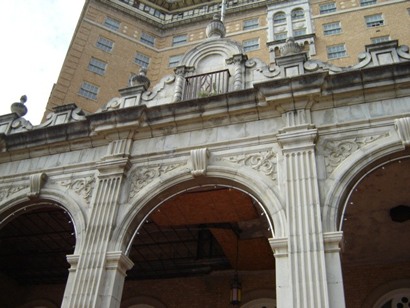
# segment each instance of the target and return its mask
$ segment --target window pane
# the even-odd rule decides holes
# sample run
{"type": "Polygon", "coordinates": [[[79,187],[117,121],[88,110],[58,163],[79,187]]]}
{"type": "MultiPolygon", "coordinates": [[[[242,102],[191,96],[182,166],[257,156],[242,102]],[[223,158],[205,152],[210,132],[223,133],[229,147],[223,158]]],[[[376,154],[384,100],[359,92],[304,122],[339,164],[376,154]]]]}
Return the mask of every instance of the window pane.
{"type": "Polygon", "coordinates": [[[293,31],[293,34],[295,37],[305,35],[306,33],[306,29],[304,28],[300,29],[297,29],[293,31]]]}
{"type": "Polygon", "coordinates": [[[362,6],[366,6],[375,4],[378,2],[375,0],[360,0],[360,5],[362,6]]]}
{"type": "Polygon", "coordinates": [[[296,9],[291,12],[291,19],[294,20],[303,19],[304,17],[304,11],[301,9],[296,9]]]}
{"type": "Polygon", "coordinates": [[[252,20],[248,20],[244,21],[243,26],[243,30],[247,30],[257,28],[259,25],[259,20],[257,19],[250,19],[252,20]]]}
{"type": "Polygon", "coordinates": [[[283,40],[287,38],[287,32],[278,32],[280,33],[275,33],[274,35],[274,39],[277,40],[283,40]]]}
{"type": "Polygon", "coordinates": [[[335,22],[326,24],[323,25],[324,35],[332,35],[336,34],[341,33],[341,27],[340,22],[335,22]]]}
{"type": "Polygon", "coordinates": [[[379,37],[371,38],[372,45],[373,44],[375,44],[388,41],[390,40],[390,37],[388,36],[383,36],[379,37]]]}
{"type": "Polygon", "coordinates": [[[176,55],[174,56],[170,56],[169,59],[169,67],[176,67],[182,58],[182,55],[176,55]]]}
{"type": "Polygon", "coordinates": [[[150,58],[147,56],[140,53],[137,53],[135,59],[135,63],[141,66],[142,67],[147,68],[149,64],[150,58]]]}
{"type": "Polygon", "coordinates": [[[177,35],[179,36],[174,36],[173,38],[172,45],[175,46],[181,45],[186,43],[187,41],[187,35],[177,35]]]}
{"type": "Polygon", "coordinates": [[[249,51],[259,49],[259,39],[250,39],[252,40],[247,40],[243,42],[244,51],[246,52],[249,51]]]}
{"type": "Polygon", "coordinates": [[[336,4],[333,2],[329,3],[328,3],[320,5],[320,14],[325,14],[333,12],[337,11],[336,10],[336,4]]]}
{"type": "Polygon", "coordinates": [[[327,49],[328,59],[334,59],[344,57],[346,56],[345,44],[339,44],[341,45],[328,46],[327,49]]]}
{"type": "Polygon", "coordinates": [[[374,14],[376,15],[367,16],[366,15],[365,20],[367,27],[375,27],[384,25],[384,21],[382,15],[383,14],[374,14]]]}
{"type": "Polygon", "coordinates": [[[146,33],[142,33],[140,40],[142,43],[152,46],[154,46],[155,40],[156,39],[152,36],[146,33]]]}
{"type": "Polygon", "coordinates": [[[107,16],[104,22],[104,26],[105,26],[113,30],[118,31],[120,27],[120,22],[117,20],[113,19],[107,16]]]}
{"type": "Polygon", "coordinates": [[[286,23],[286,16],[284,12],[279,12],[274,15],[273,20],[274,24],[277,24],[286,23]]]}
{"type": "Polygon", "coordinates": [[[83,82],[80,89],[78,94],[84,97],[95,100],[97,98],[98,90],[99,92],[99,87],[91,84],[87,82],[83,82]]]}
{"type": "Polygon", "coordinates": [[[88,66],[88,69],[93,72],[98,73],[96,74],[102,75],[105,73],[106,65],[107,65],[106,62],[104,62],[100,60],[93,58],[92,57],[88,66]]]}
{"type": "Polygon", "coordinates": [[[101,37],[100,36],[97,42],[96,47],[106,52],[110,52],[112,51],[114,42],[105,38],[101,37]]]}

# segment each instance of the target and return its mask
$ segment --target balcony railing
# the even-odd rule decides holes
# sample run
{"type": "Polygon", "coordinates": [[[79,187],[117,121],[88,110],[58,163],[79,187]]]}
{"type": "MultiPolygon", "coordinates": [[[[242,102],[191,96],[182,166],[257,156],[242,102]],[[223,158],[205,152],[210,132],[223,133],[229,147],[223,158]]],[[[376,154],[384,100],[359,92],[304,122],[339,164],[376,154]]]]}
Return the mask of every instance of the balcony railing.
{"type": "Polygon", "coordinates": [[[183,95],[183,99],[186,100],[197,98],[210,96],[224,93],[228,92],[229,86],[229,76],[230,78],[229,70],[223,70],[215,72],[193,76],[186,77],[184,86],[183,95]]]}

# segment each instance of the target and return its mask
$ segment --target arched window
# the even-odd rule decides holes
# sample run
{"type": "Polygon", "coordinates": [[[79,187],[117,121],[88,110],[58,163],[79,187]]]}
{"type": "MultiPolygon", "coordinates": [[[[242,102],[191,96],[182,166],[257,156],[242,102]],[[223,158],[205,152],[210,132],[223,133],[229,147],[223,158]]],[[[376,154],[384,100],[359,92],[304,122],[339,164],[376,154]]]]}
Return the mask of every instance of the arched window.
{"type": "Polygon", "coordinates": [[[303,19],[304,17],[304,13],[303,9],[299,8],[292,10],[291,14],[291,18],[292,20],[296,20],[303,19]]]}
{"type": "Polygon", "coordinates": [[[279,24],[286,23],[286,14],[283,12],[280,12],[276,13],[273,17],[273,23],[275,24],[279,24]]]}

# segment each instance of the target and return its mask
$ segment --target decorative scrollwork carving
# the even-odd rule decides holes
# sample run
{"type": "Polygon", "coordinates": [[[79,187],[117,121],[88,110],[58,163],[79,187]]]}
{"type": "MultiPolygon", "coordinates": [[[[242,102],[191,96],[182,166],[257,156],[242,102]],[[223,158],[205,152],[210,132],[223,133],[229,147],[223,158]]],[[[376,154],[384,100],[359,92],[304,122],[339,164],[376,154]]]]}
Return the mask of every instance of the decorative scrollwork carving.
{"type": "Polygon", "coordinates": [[[144,187],[151,182],[156,178],[184,164],[181,163],[177,164],[165,165],[159,164],[161,165],[147,166],[142,166],[137,168],[132,172],[130,177],[131,185],[129,199],[130,200],[144,187]]]}
{"type": "Polygon", "coordinates": [[[88,204],[92,195],[92,191],[94,187],[95,179],[96,178],[92,176],[88,176],[88,177],[76,179],[71,179],[66,181],[62,181],[58,183],[62,185],[73,191],[84,198],[88,204]]]}
{"type": "Polygon", "coordinates": [[[354,152],[368,144],[385,137],[388,136],[388,133],[380,135],[372,136],[356,137],[339,141],[335,140],[327,142],[325,146],[325,155],[326,169],[329,174],[333,172],[345,159],[354,153],[354,152]]]}
{"type": "Polygon", "coordinates": [[[27,187],[20,185],[22,186],[10,186],[2,188],[0,188],[0,200],[3,200],[7,198],[15,193],[16,193],[22,190],[27,187]]]}
{"type": "Polygon", "coordinates": [[[276,182],[277,178],[277,165],[276,154],[272,151],[265,151],[265,152],[245,154],[236,156],[232,156],[224,158],[223,159],[233,163],[239,164],[251,167],[253,169],[263,173],[274,181],[276,182]]]}

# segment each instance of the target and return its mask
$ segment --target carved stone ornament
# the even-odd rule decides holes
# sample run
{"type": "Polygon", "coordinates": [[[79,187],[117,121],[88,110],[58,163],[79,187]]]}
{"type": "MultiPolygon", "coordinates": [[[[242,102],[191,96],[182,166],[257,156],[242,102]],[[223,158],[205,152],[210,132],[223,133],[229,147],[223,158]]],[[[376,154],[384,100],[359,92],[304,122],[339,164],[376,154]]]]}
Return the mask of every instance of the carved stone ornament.
{"type": "Polygon", "coordinates": [[[3,200],[27,187],[24,186],[22,185],[20,186],[13,186],[5,187],[0,189],[0,200],[3,200]]]}
{"type": "Polygon", "coordinates": [[[47,179],[47,175],[44,173],[37,173],[39,174],[34,174],[30,176],[30,190],[27,195],[30,199],[37,198],[38,198],[39,195],[41,190],[47,179]]]}
{"type": "Polygon", "coordinates": [[[201,176],[206,174],[206,171],[208,162],[209,152],[206,147],[201,149],[191,150],[192,169],[191,174],[194,176],[201,176]]]}
{"type": "Polygon", "coordinates": [[[327,142],[324,149],[326,156],[325,154],[326,169],[329,174],[333,172],[345,159],[354,153],[354,152],[370,143],[388,136],[388,132],[380,135],[374,136],[354,137],[356,138],[347,139],[339,141],[336,140],[327,142]]]}
{"type": "Polygon", "coordinates": [[[92,195],[92,191],[95,185],[95,177],[93,176],[89,176],[87,177],[75,179],[72,179],[64,181],[60,181],[59,184],[66,187],[82,197],[88,204],[92,195]]]}
{"type": "Polygon", "coordinates": [[[407,147],[410,146],[410,117],[405,117],[407,118],[396,119],[395,122],[395,128],[398,133],[400,138],[401,138],[403,145],[407,147]]]}
{"type": "Polygon", "coordinates": [[[277,163],[276,154],[272,151],[265,151],[265,152],[245,154],[241,155],[227,157],[223,159],[233,163],[239,164],[251,167],[251,168],[260,172],[271,178],[275,183],[277,179],[277,163]]]}
{"type": "Polygon", "coordinates": [[[130,200],[144,187],[155,179],[168,172],[175,169],[180,166],[185,165],[182,163],[177,164],[165,165],[160,164],[158,165],[144,166],[138,167],[133,171],[132,171],[130,176],[131,186],[130,190],[129,199],[130,200]]]}

